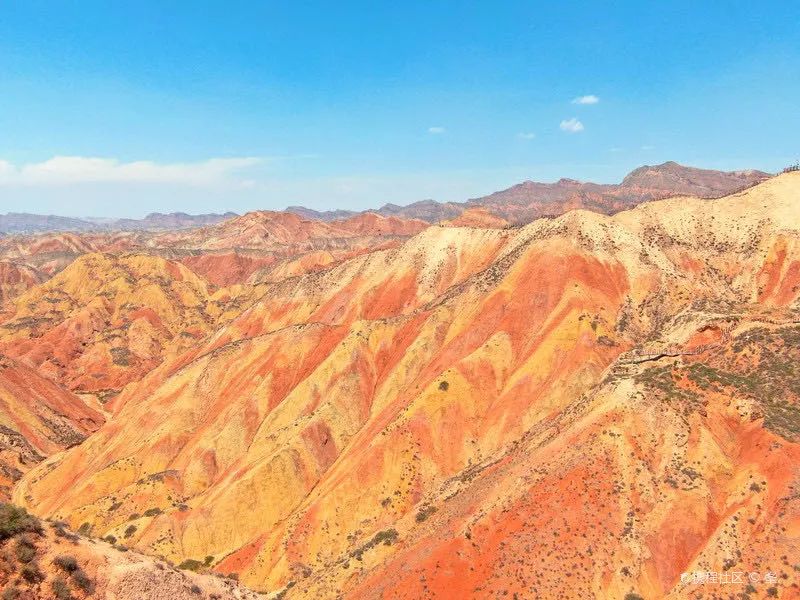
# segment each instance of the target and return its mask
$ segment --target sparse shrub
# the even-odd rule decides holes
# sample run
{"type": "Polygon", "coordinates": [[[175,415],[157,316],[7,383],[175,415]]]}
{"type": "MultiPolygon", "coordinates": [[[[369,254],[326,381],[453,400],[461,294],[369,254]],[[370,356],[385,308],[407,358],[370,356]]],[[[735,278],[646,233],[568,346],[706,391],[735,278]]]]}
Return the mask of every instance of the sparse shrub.
{"type": "Polygon", "coordinates": [[[27,536],[21,536],[17,539],[17,543],[15,549],[15,555],[18,561],[22,563],[30,563],[36,556],[36,547],[32,539],[27,536]]]}
{"type": "Polygon", "coordinates": [[[415,521],[419,523],[423,522],[429,518],[433,514],[437,511],[437,507],[428,505],[421,508],[421,509],[415,516],[415,521]]]}
{"type": "Polygon", "coordinates": [[[0,503],[0,540],[7,539],[21,533],[30,533],[41,534],[43,531],[40,520],[29,513],[23,508],[4,503],[0,503]]]}
{"type": "Polygon", "coordinates": [[[147,509],[143,514],[143,516],[148,517],[153,517],[157,516],[162,513],[162,509],[158,508],[159,507],[155,507],[153,508],[147,509]]]}
{"type": "Polygon", "coordinates": [[[65,580],[61,577],[57,577],[51,582],[51,587],[54,595],[56,599],[61,600],[72,600],[73,597],[65,580]]]}
{"type": "Polygon", "coordinates": [[[85,523],[82,523],[77,532],[77,533],[81,535],[86,536],[90,535],[92,529],[92,525],[87,522],[83,522],[85,523]]]}
{"type": "Polygon", "coordinates": [[[126,529],[124,533],[124,538],[129,538],[137,531],[137,527],[135,525],[131,525],[126,528],[126,529]]]}
{"type": "Polygon", "coordinates": [[[210,555],[207,555],[204,560],[204,564],[206,567],[210,566],[214,559],[214,556],[210,555]]]}
{"type": "Polygon", "coordinates": [[[194,584],[190,588],[191,593],[198,595],[202,594],[202,590],[198,585],[194,584]]]}
{"type": "Polygon", "coordinates": [[[65,522],[57,521],[52,523],[52,527],[54,531],[56,536],[66,539],[74,544],[78,542],[79,538],[77,535],[69,531],[65,522]]]}
{"type": "Polygon", "coordinates": [[[630,592],[625,595],[625,600],[644,600],[644,598],[638,594],[636,593],[630,592]]]}
{"type": "Polygon", "coordinates": [[[39,568],[38,564],[34,560],[29,563],[24,565],[20,571],[20,574],[25,581],[29,583],[39,583],[44,580],[44,576],[39,568]]]}
{"type": "Polygon", "coordinates": [[[1,595],[2,600],[17,600],[21,595],[21,591],[16,586],[12,586],[7,588],[3,591],[2,597],[1,595]]]}
{"type": "Polygon", "coordinates": [[[194,571],[195,572],[199,570],[203,565],[203,563],[197,560],[193,559],[187,559],[178,565],[178,569],[194,571]]]}
{"type": "Polygon", "coordinates": [[[439,390],[443,391],[447,391],[449,388],[449,383],[446,381],[441,381],[438,387],[439,390]]]}
{"type": "Polygon", "coordinates": [[[87,594],[92,594],[94,591],[94,584],[89,578],[83,570],[79,568],[72,572],[72,581],[75,586],[87,594]]]}
{"type": "Polygon", "coordinates": [[[108,535],[103,539],[112,545],[117,543],[117,538],[113,535],[108,535]]]}
{"type": "Polygon", "coordinates": [[[58,555],[53,560],[53,564],[62,570],[68,573],[72,573],[78,570],[79,566],[77,561],[75,557],[68,555],[58,555]]]}
{"type": "Polygon", "coordinates": [[[129,349],[124,347],[120,347],[116,348],[112,348],[110,351],[112,357],[112,361],[114,365],[124,367],[130,366],[130,361],[131,353],[129,349]]]}
{"type": "Polygon", "coordinates": [[[387,529],[389,530],[384,530],[377,533],[372,540],[373,546],[381,543],[388,546],[392,545],[399,537],[398,532],[394,529],[387,529]]]}

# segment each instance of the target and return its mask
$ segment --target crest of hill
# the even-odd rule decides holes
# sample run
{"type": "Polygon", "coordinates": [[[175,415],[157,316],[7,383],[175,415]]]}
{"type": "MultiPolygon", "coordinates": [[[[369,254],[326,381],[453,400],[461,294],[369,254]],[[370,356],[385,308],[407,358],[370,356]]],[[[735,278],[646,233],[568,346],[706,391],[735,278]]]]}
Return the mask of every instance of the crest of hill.
{"type": "Polygon", "coordinates": [[[326,222],[289,212],[255,211],[216,225],[173,234],[164,234],[156,239],[156,244],[201,249],[225,249],[236,248],[259,249],[275,249],[304,243],[309,249],[316,249],[326,245],[328,240],[362,237],[408,236],[421,230],[428,225],[421,221],[384,217],[371,213],[364,213],[339,221],[326,222]]]}
{"type": "Polygon", "coordinates": [[[106,224],[107,229],[132,231],[141,230],[147,230],[151,231],[184,229],[197,227],[219,223],[237,216],[235,212],[227,212],[223,214],[206,214],[192,215],[182,212],[172,213],[152,213],[141,219],[118,219],[106,224]]]}
{"type": "Polygon", "coordinates": [[[762,171],[754,170],[732,171],[728,172],[696,168],[682,165],[671,160],[659,165],[651,166],[647,165],[637,168],[626,176],[621,183],[621,188],[659,190],[670,195],[688,195],[700,197],[718,197],[729,194],[768,179],[771,175],[762,171]]]}

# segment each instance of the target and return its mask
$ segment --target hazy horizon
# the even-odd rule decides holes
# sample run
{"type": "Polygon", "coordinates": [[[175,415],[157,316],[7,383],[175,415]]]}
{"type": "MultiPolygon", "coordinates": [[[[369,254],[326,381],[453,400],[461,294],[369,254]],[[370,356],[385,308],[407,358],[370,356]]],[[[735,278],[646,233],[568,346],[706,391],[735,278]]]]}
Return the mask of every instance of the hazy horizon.
{"type": "MultiPolygon", "coordinates": [[[[602,184],[618,184],[630,171],[643,166],[657,166],[655,165],[637,165],[626,172],[615,181],[593,181],[589,179],[576,177],[559,177],[546,181],[527,178],[517,180],[507,185],[493,189],[483,194],[473,195],[459,199],[447,200],[438,200],[434,198],[422,198],[405,202],[393,202],[389,201],[372,205],[366,202],[364,206],[359,208],[344,208],[337,206],[325,206],[324,201],[318,209],[310,205],[300,204],[287,204],[281,207],[262,208],[255,206],[239,211],[234,210],[223,207],[217,210],[200,211],[186,210],[154,210],[138,213],[94,215],[79,214],[34,212],[22,210],[8,210],[0,215],[19,214],[28,214],[42,216],[53,216],[94,221],[99,223],[125,219],[142,219],[153,214],[185,214],[194,216],[208,214],[222,215],[227,213],[242,214],[249,212],[266,210],[283,211],[293,208],[303,208],[325,212],[341,210],[355,212],[359,212],[379,209],[388,204],[400,206],[408,206],[418,202],[429,201],[462,203],[508,189],[525,181],[536,181],[540,183],[554,183],[563,178],[575,179],[582,182],[602,184]]],[[[779,173],[787,164],[773,170],[757,169],[772,174],[779,173]]],[[[700,165],[682,165],[689,167],[704,169],[710,168],[700,165]]],[[[749,168],[727,169],[727,171],[736,171],[753,170],[749,168]]]]}

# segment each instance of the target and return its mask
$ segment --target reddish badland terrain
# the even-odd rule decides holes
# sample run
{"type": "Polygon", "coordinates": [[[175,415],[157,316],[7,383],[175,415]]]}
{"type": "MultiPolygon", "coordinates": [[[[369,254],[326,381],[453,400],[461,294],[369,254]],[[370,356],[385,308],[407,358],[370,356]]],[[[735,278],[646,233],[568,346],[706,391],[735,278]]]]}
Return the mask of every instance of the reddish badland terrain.
{"type": "MultiPolygon", "coordinates": [[[[57,390],[70,424],[87,410],[97,414],[81,443],[39,449],[16,478],[12,501],[99,539],[110,536],[147,555],[237,576],[252,589],[300,598],[561,598],[741,596],[800,598],[800,225],[800,174],[788,173],[718,200],[679,197],[647,203],[611,216],[579,209],[512,229],[486,211],[471,210],[443,226],[370,215],[329,223],[282,213],[255,213],[201,229],[144,236],[139,250],[84,254],[52,278],[13,299],[0,326],[0,345],[13,369],[27,369],[57,390]],[[680,575],[695,572],[770,574],[758,581],[697,586],[680,575]],[[228,256],[265,259],[258,267],[232,260],[240,274],[223,282],[228,256]]],[[[47,423],[39,410],[27,423],[47,423]]]]}

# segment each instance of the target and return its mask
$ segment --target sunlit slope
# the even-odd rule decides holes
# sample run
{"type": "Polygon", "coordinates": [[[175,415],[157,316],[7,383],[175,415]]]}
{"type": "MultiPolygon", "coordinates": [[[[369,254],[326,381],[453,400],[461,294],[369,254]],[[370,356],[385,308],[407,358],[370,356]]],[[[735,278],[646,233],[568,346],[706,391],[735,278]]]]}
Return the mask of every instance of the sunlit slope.
{"type": "MultiPolygon", "coordinates": [[[[675,573],[717,542],[714,528],[746,477],[757,472],[773,494],[751,510],[755,520],[773,528],[779,497],[796,484],[796,474],[772,467],[795,459],[798,447],[786,428],[765,430],[757,409],[734,409],[705,389],[695,390],[712,415],[725,415],[724,428],[693,407],[687,414],[655,398],[635,372],[619,374],[624,381],[612,386],[607,380],[612,367],[632,349],[659,356],[729,338],[730,327],[715,323],[720,319],[752,320],[758,310],[786,328],[797,318],[800,253],[800,176],[788,173],[740,194],[715,201],[681,198],[647,204],[613,217],[578,211],[513,230],[430,227],[398,247],[357,257],[333,268],[268,285],[262,299],[201,344],[167,361],[118,396],[114,417],[91,438],[29,474],[16,489],[15,498],[41,514],[92,525],[95,533],[119,536],[134,525],[128,541],[143,551],[179,558],[213,556],[221,572],[239,572],[246,583],[269,591],[295,585],[293,593],[317,597],[332,590],[400,594],[398,567],[380,588],[369,577],[380,578],[384,562],[413,553],[427,586],[447,585],[447,574],[461,570],[434,553],[461,555],[487,583],[493,575],[508,589],[516,571],[486,544],[490,531],[499,549],[512,542],[532,546],[544,564],[552,558],[542,536],[560,534],[567,557],[591,547],[606,556],[610,573],[627,566],[629,580],[611,573],[589,583],[594,593],[639,590],[664,593],[674,585],[675,573]],[[658,535],[684,499],[661,485],[678,434],[700,439],[687,465],[715,487],[692,497],[693,505],[714,515],[698,526],[680,517],[673,526],[693,533],[680,560],[671,564],[640,538],[613,554],[597,538],[645,508],[656,513],[636,535],[658,535]],[[457,512],[442,510],[448,487],[498,470],[498,481],[464,492],[457,512]],[[734,456],[736,444],[751,439],[779,449],[734,456]],[[602,521],[576,535],[573,520],[581,509],[602,521]],[[534,541],[504,538],[520,521],[534,541]],[[465,538],[465,523],[482,527],[483,538],[465,538]],[[530,498],[536,518],[519,516],[530,498]],[[417,540],[439,531],[435,545],[417,540]],[[650,487],[632,493],[633,479],[650,487]],[[637,560],[623,565],[627,551],[637,560]]],[[[578,590],[577,580],[559,582],[560,590],[578,590]]],[[[464,596],[481,594],[464,586],[464,596]]]]}
{"type": "Polygon", "coordinates": [[[86,254],[48,281],[31,289],[16,299],[0,324],[0,349],[74,391],[100,393],[116,392],[129,382],[137,380],[161,361],[167,347],[187,347],[203,338],[213,327],[214,321],[208,313],[210,294],[204,281],[182,265],[153,256],[131,255],[86,254]]]}

